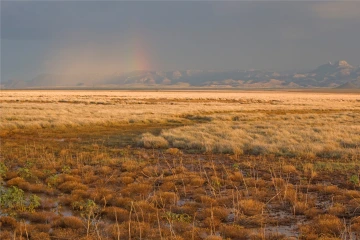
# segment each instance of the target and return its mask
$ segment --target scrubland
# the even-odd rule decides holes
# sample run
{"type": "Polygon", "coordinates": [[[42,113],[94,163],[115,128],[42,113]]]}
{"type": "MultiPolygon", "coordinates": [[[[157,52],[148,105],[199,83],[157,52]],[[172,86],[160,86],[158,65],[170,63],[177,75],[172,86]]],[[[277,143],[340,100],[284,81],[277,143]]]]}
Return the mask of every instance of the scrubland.
{"type": "Polygon", "coordinates": [[[0,102],[1,123],[0,182],[0,239],[295,239],[356,239],[360,233],[360,187],[359,183],[360,157],[360,94],[346,93],[213,91],[130,92],[126,91],[35,91],[1,91],[0,102]]]}

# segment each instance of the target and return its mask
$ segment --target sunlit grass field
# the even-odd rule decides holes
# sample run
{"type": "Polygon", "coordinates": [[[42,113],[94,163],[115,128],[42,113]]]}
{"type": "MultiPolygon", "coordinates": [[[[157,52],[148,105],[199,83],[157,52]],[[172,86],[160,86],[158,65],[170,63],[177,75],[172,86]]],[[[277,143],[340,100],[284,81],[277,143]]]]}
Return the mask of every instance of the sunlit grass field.
{"type": "Polygon", "coordinates": [[[2,90],[0,98],[1,132],[0,173],[0,239],[287,239],[292,237],[302,239],[355,239],[360,232],[360,189],[359,180],[360,158],[360,95],[355,93],[274,91],[106,91],[44,90],[20,91],[2,90]]]}

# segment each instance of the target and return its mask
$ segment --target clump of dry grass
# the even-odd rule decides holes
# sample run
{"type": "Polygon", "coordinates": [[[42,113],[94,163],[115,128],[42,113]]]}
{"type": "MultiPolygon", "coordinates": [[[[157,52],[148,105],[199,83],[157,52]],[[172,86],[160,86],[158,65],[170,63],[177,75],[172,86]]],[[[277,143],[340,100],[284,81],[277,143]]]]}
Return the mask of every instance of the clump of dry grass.
{"type": "Polygon", "coordinates": [[[130,220],[129,219],[129,211],[125,209],[116,207],[106,207],[103,212],[105,216],[106,217],[114,221],[118,221],[119,223],[130,220]]]}
{"type": "Polygon", "coordinates": [[[0,219],[0,228],[3,229],[15,229],[18,225],[18,223],[15,218],[8,216],[1,216],[0,219]]]}
{"type": "Polygon", "coordinates": [[[58,227],[67,228],[76,229],[80,229],[85,227],[81,219],[78,218],[73,216],[68,216],[70,217],[63,217],[57,220],[52,223],[52,227],[58,227]]]}
{"type": "Polygon", "coordinates": [[[240,200],[238,204],[239,204],[239,209],[246,215],[251,216],[255,215],[262,214],[264,210],[265,204],[256,200],[250,199],[243,199],[245,200],[240,200]]]}
{"type": "Polygon", "coordinates": [[[340,235],[344,230],[344,226],[340,219],[337,217],[333,215],[326,214],[324,215],[320,215],[314,218],[313,222],[311,224],[307,225],[300,226],[300,230],[304,236],[308,236],[306,235],[312,236],[314,235],[318,237],[317,238],[321,236],[324,237],[340,237],[340,235]]]}
{"type": "Polygon", "coordinates": [[[329,206],[328,213],[332,215],[340,216],[344,215],[346,211],[346,207],[342,204],[338,203],[333,204],[330,208],[329,206]]]}
{"type": "Polygon", "coordinates": [[[168,143],[166,139],[161,136],[155,136],[150,133],[145,133],[144,135],[143,133],[141,140],[139,141],[139,145],[144,147],[147,148],[164,148],[168,147],[168,143]]]}
{"type": "Polygon", "coordinates": [[[58,186],[58,188],[62,191],[69,193],[74,190],[87,190],[88,188],[87,186],[81,183],[74,181],[67,181],[58,186]]]}

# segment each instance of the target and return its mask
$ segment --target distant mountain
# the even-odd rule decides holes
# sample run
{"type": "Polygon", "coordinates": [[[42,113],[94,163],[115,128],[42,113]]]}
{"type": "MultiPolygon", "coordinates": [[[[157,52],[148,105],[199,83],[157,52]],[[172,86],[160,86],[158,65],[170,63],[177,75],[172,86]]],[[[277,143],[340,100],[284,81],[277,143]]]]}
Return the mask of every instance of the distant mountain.
{"type": "Polygon", "coordinates": [[[353,75],[355,68],[346,62],[347,61],[341,60],[343,61],[338,61],[334,63],[329,62],[329,63],[320,66],[313,71],[307,73],[303,73],[304,77],[300,78],[301,79],[300,84],[301,82],[304,86],[325,87],[332,87],[340,85],[352,80],[354,80],[354,77],[358,77],[353,75]]]}
{"type": "Polygon", "coordinates": [[[359,80],[351,81],[345,83],[337,87],[337,89],[360,89],[360,78],[359,80]]]}
{"type": "Polygon", "coordinates": [[[2,84],[2,88],[9,89],[20,89],[27,88],[29,86],[29,82],[28,82],[21,80],[14,79],[10,79],[10,80],[2,84]]]}
{"type": "Polygon", "coordinates": [[[91,74],[79,75],[42,74],[28,81],[16,80],[10,80],[2,84],[1,88],[8,89],[37,88],[88,88],[96,87],[100,88],[153,87],[201,87],[224,88],[310,88],[315,87],[338,88],[360,88],[360,67],[355,67],[343,60],[332,63],[330,62],[320,66],[311,71],[293,72],[280,72],[256,70],[239,71],[241,70],[225,71],[183,70],[165,71],[135,71],[123,73],[116,73],[108,75],[89,75],[91,74]]]}

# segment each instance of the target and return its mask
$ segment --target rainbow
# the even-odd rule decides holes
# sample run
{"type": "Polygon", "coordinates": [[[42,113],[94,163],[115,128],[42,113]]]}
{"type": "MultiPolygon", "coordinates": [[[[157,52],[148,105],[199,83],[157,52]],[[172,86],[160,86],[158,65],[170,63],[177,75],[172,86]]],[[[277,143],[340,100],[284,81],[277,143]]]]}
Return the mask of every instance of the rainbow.
{"type": "Polygon", "coordinates": [[[149,62],[149,54],[147,50],[148,49],[149,49],[144,40],[145,38],[140,35],[142,34],[136,34],[136,35],[132,37],[131,45],[132,47],[131,51],[131,55],[129,58],[129,62],[130,64],[129,69],[138,70],[151,70],[151,66],[149,62]]]}

